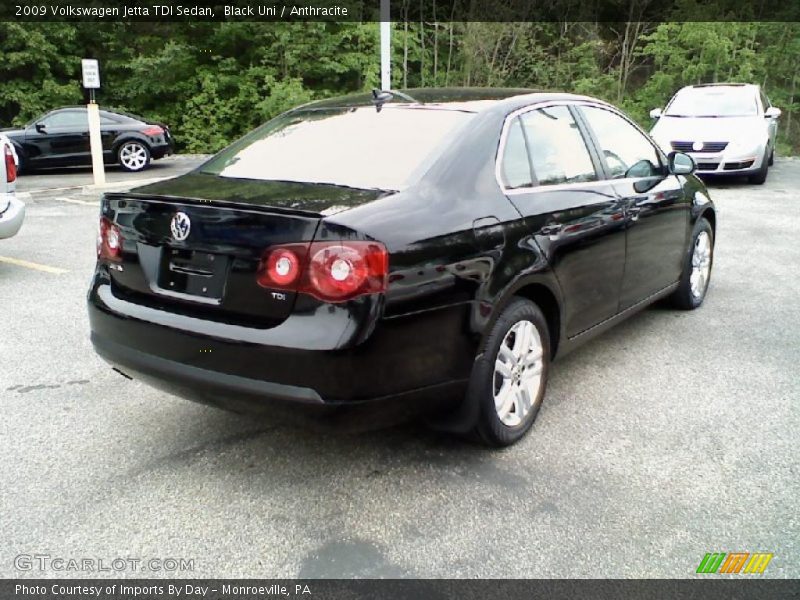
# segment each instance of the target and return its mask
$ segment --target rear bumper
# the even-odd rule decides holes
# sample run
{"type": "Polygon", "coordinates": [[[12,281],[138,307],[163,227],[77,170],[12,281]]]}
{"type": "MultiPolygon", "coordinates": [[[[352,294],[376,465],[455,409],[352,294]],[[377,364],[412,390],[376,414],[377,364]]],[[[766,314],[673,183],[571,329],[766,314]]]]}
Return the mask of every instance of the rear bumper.
{"type": "Polygon", "coordinates": [[[174,145],[171,143],[164,143],[166,144],[155,145],[151,147],[151,157],[154,159],[160,159],[164,157],[168,156],[174,153],[174,145]]]}
{"type": "Polygon", "coordinates": [[[371,413],[370,421],[395,422],[423,412],[433,412],[462,400],[476,350],[465,332],[467,306],[453,307],[380,322],[362,343],[347,342],[348,317],[342,314],[341,331],[334,314],[310,328],[314,315],[292,315],[278,327],[264,330],[214,322],[212,330],[204,330],[201,324],[210,322],[187,318],[114,298],[108,285],[93,285],[88,302],[92,342],[98,354],[121,372],[163,390],[188,399],[239,412],[295,412],[306,415],[356,414],[371,413]]]}
{"type": "Polygon", "coordinates": [[[15,195],[11,194],[4,197],[10,201],[7,207],[0,215],[0,239],[9,238],[17,234],[23,223],[25,214],[25,206],[23,202],[17,199],[15,195]]]}

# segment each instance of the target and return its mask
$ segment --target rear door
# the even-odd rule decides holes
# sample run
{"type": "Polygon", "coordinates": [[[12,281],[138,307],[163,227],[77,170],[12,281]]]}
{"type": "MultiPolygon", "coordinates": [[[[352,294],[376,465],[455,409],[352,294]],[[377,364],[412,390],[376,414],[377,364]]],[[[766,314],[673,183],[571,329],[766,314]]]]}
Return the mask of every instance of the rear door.
{"type": "Polygon", "coordinates": [[[499,174],[506,195],[522,215],[527,229],[548,257],[563,293],[566,334],[571,337],[613,316],[617,312],[625,257],[625,235],[622,206],[612,182],[603,180],[600,163],[584,129],[569,104],[557,103],[530,107],[510,116],[505,125],[499,174]]]}
{"type": "Polygon", "coordinates": [[[581,105],[579,110],[596,140],[606,174],[624,203],[625,223],[627,228],[625,270],[620,297],[620,311],[630,307],[677,281],[681,274],[688,233],[690,201],[683,192],[681,178],[668,174],[664,156],[644,133],[626,118],[605,105],[581,105]]]}

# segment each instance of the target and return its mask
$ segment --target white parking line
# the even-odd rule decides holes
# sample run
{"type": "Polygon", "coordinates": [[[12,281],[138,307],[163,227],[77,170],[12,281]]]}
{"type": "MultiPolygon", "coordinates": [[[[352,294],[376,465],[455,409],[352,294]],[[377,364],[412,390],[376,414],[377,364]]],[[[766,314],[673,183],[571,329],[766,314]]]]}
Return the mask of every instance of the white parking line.
{"type": "Polygon", "coordinates": [[[56,197],[55,200],[61,201],[69,203],[97,207],[99,206],[99,201],[93,202],[75,199],[68,197],[56,197]]]}

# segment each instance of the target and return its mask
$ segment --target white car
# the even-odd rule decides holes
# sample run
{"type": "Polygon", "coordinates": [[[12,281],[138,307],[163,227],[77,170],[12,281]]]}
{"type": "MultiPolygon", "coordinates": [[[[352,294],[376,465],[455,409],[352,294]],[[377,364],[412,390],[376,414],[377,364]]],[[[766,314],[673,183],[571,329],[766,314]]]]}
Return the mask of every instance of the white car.
{"type": "Polygon", "coordinates": [[[649,115],[657,121],[649,133],[667,154],[674,150],[689,154],[695,161],[698,174],[731,175],[748,176],[751,183],[762,184],[766,180],[769,166],[773,164],[778,121],[781,111],[773,106],[758,85],[727,83],[695,85],[682,88],[672,98],[664,110],[654,108],[649,115]]]}
{"type": "Polygon", "coordinates": [[[12,237],[18,232],[24,219],[25,211],[25,205],[17,198],[15,193],[18,159],[13,146],[6,136],[0,134],[0,239],[12,237]]]}

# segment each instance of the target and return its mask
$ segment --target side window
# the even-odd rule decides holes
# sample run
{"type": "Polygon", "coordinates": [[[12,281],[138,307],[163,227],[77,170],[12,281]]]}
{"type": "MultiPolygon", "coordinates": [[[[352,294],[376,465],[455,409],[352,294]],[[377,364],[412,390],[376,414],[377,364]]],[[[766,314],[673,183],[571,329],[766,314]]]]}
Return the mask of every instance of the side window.
{"type": "Polygon", "coordinates": [[[515,117],[508,130],[501,167],[503,184],[508,188],[515,188],[532,186],[532,177],[526,144],[519,119],[515,117]]]}
{"type": "Polygon", "coordinates": [[[600,151],[610,171],[612,178],[645,177],[660,175],[662,171],[661,161],[658,152],[644,134],[622,117],[608,110],[596,107],[582,106],[581,110],[585,116],[598,141],[600,151]]]}
{"type": "Polygon", "coordinates": [[[88,119],[85,110],[70,110],[52,113],[45,118],[44,123],[48,128],[71,127],[80,127],[85,125],[88,130],[88,119]]]}
{"type": "Polygon", "coordinates": [[[568,107],[563,105],[537,109],[524,113],[520,118],[529,144],[533,172],[540,185],[583,182],[596,180],[597,176],[588,150],[582,135],[568,107]]]}

